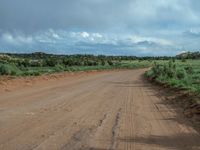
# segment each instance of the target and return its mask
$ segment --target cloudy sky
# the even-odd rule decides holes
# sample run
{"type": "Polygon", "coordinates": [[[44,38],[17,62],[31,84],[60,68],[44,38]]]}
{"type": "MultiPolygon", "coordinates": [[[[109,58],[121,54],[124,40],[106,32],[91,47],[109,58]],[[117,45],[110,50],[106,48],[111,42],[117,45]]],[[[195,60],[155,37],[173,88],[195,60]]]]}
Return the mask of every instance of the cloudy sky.
{"type": "Polygon", "coordinates": [[[200,0],[0,0],[0,52],[28,52],[41,51],[50,53],[65,54],[75,54],[79,53],[84,54],[126,55],[135,55],[139,56],[154,55],[175,55],[183,51],[194,51],[200,49],[200,0]]]}

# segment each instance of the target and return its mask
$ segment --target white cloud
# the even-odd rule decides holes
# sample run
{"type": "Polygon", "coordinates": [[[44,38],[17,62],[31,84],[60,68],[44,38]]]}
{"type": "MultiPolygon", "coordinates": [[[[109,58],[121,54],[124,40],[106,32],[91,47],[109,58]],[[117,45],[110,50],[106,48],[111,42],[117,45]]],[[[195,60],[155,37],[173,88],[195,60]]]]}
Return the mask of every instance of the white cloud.
{"type": "Polygon", "coordinates": [[[173,44],[173,42],[165,39],[152,37],[145,37],[136,35],[134,36],[129,37],[129,38],[133,43],[137,43],[146,41],[152,43],[150,42],[166,46],[172,46],[173,44]]]}
{"type": "Polygon", "coordinates": [[[84,32],[73,32],[67,33],[67,32],[64,34],[68,35],[75,40],[82,41],[86,41],[95,42],[99,43],[97,42],[101,42],[105,40],[103,35],[99,33],[91,33],[83,31],[84,32]]]}
{"type": "Polygon", "coordinates": [[[62,39],[58,33],[52,29],[48,29],[50,30],[46,32],[46,34],[49,38],[50,37],[60,40],[58,39],[62,39]]]}
{"type": "Polygon", "coordinates": [[[33,38],[29,36],[30,37],[18,36],[16,38],[17,43],[18,42],[29,44],[33,42],[33,38]]]}
{"type": "Polygon", "coordinates": [[[99,33],[93,33],[92,36],[98,38],[104,38],[102,37],[104,36],[99,33]]]}
{"type": "Polygon", "coordinates": [[[54,33],[53,35],[52,33],[52,37],[56,39],[60,39],[60,36],[59,35],[54,33]]]}
{"type": "Polygon", "coordinates": [[[91,35],[87,32],[80,32],[80,34],[83,38],[87,38],[91,35]]]}
{"type": "Polygon", "coordinates": [[[67,34],[63,31],[56,31],[52,29],[50,29],[48,30],[43,32],[39,32],[35,34],[34,38],[35,40],[40,42],[43,43],[56,43],[56,42],[64,40],[64,37],[62,36],[67,34]]]}
{"type": "Polygon", "coordinates": [[[10,33],[5,33],[2,35],[2,39],[7,42],[10,43],[15,43],[15,41],[13,37],[10,33]]]}
{"type": "Polygon", "coordinates": [[[70,34],[72,38],[87,38],[91,35],[87,32],[71,32],[70,34]]]}
{"type": "Polygon", "coordinates": [[[189,30],[188,33],[195,35],[199,35],[200,37],[200,28],[193,28],[189,30]]]}
{"type": "Polygon", "coordinates": [[[24,44],[28,44],[33,43],[33,38],[30,36],[17,35],[15,36],[9,33],[4,33],[1,38],[2,38],[2,40],[8,43],[15,45],[24,44]]]}
{"type": "MultiPolygon", "coordinates": [[[[183,50],[182,48],[184,47],[188,49],[192,46],[197,47],[199,42],[198,38],[192,38],[192,45],[191,44],[191,40],[188,40],[188,36],[185,36],[184,39],[180,40],[180,37],[176,37],[181,42],[174,41],[169,38],[149,36],[143,36],[140,34],[122,34],[122,35],[118,33],[114,34],[109,34],[94,32],[71,32],[63,30],[55,30],[49,29],[51,30],[37,32],[31,35],[17,34],[12,34],[8,32],[2,34],[0,38],[0,44],[2,49],[26,49],[31,48],[31,50],[40,49],[40,50],[47,49],[51,50],[50,53],[56,50],[64,50],[69,49],[73,54],[73,50],[84,53],[87,50],[92,50],[89,52],[93,52],[104,50],[108,50],[114,53],[117,51],[122,54],[133,54],[138,55],[136,54],[146,55],[144,54],[151,55],[163,55],[161,54],[170,55],[175,54],[179,51],[183,50]]],[[[198,31],[190,31],[195,33],[198,31]]]]}

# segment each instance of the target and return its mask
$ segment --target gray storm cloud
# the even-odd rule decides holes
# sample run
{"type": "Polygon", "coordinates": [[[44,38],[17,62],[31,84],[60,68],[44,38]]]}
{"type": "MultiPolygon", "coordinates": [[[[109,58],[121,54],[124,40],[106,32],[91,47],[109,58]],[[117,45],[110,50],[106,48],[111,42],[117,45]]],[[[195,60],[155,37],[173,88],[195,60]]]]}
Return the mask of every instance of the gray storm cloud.
{"type": "MultiPolygon", "coordinates": [[[[64,50],[66,45],[68,45],[68,49],[70,49],[68,42],[74,41],[78,42],[82,42],[78,36],[73,38],[69,36],[70,32],[74,32],[77,36],[80,33],[90,33],[91,35],[96,33],[109,35],[107,38],[107,45],[110,41],[111,46],[108,46],[116,49],[116,45],[112,47],[113,41],[117,41],[118,46],[122,50],[124,45],[124,50],[131,51],[131,47],[129,45],[134,43],[127,42],[127,39],[131,36],[135,36],[142,37],[143,41],[140,43],[140,47],[135,45],[132,47],[133,53],[138,50],[148,51],[152,51],[153,47],[152,43],[156,43],[154,49],[166,49],[160,41],[174,41],[174,48],[170,44],[171,54],[178,49],[184,47],[193,49],[190,43],[186,42],[192,40],[188,40],[187,37],[195,41],[199,41],[199,36],[191,36],[192,32],[189,31],[197,31],[194,33],[199,34],[200,21],[200,2],[196,0],[122,0],[73,0],[75,1],[65,0],[0,0],[0,43],[1,49],[13,49],[14,44],[16,49],[26,49],[25,45],[29,44],[28,48],[35,49],[39,48],[52,49],[56,49],[60,47],[64,50]],[[54,46],[45,45],[41,47],[41,41],[48,40],[53,42],[54,46]],[[46,35],[49,30],[50,29],[55,32],[54,35],[54,40],[46,35]],[[65,44],[63,44],[63,34],[65,38],[65,44]],[[58,39],[61,35],[62,39],[58,39]],[[183,43],[187,43],[185,47],[183,43]],[[40,36],[40,42],[38,39],[40,36]],[[163,47],[159,47],[160,44],[163,47]]],[[[100,45],[105,49],[106,45],[101,45],[102,40],[95,38],[92,40],[88,41],[84,41],[84,43],[88,48],[91,42],[91,48],[95,49],[94,46],[94,40],[100,49],[100,45]]],[[[81,50],[81,48],[71,44],[72,49],[76,48],[81,50]]],[[[193,44],[198,47],[198,44],[193,44]]]]}
{"type": "Polygon", "coordinates": [[[124,28],[123,30],[129,29],[134,31],[134,27],[139,30],[142,27],[162,28],[174,26],[181,26],[181,27],[193,25],[199,25],[199,10],[197,9],[200,4],[194,0],[154,0],[152,1],[146,0],[79,0],[75,1],[63,0],[1,0],[0,3],[0,28],[4,30],[20,30],[29,32],[51,28],[63,29],[76,28],[92,30],[108,30],[114,28],[124,28]]]}

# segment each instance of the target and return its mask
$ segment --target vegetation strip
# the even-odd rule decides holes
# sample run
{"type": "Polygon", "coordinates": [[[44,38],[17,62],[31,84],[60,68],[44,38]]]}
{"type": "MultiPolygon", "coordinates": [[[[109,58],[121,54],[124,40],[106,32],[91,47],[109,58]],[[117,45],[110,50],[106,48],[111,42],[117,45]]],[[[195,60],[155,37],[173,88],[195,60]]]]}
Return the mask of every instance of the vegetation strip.
{"type": "Polygon", "coordinates": [[[146,71],[146,76],[150,79],[155,81],[169,86],[172,87],[184,90],[188,90],[189,91],[197,94],[200,95],[200,60],[186,60],[182,61],[178,60],[171,60],[167,62],[158,62],[160,61],[154,62],[154,63],[153,67],[147,73],[146,71]]]}
{"type": "Polygon", "coordinates": [[[87,55],[57,55],[41,53],[35,53],[31,54],[0,54],[0,75],[23,76],[29,76],[34,75],[36,76],[42,74],[46,74],[65,71],[73,72],[76,71],[99,70],[116,69],[126,69],[141,68],[148,67],[151,65],[150,61],[146,60],[140,61],[142,60],[136,60],[136,56],[107,56],[99,55],[101,56],[87,55]]]}

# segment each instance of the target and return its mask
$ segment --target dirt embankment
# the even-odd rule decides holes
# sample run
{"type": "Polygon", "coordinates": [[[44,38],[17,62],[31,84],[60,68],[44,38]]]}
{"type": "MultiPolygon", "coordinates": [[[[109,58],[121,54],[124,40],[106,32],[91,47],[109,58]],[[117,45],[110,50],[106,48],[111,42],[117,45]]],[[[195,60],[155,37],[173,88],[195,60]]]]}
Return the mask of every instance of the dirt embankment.
{"type": "Polygon", "coordinates": [[[24,86],[27,80],[21,79],[12,80],[7,86],[8,91],[2,88],[0,95],[0,149],[10,150],[14,149],[21,150],[28,150],[32,149],[37,150],[66,150],[108,150],[112,149],[121,150],[153,150],[157,149],[162,150],[196,150],[200,149],[200,134],[189,120],[185,118],[180,107],[175,107],[167,101],[162,89],[159,90],[151,84],[145,81],[142,76],[146,69],[139,69],[137,70],[116,71],[88,73],[80,73],[73,75],[62,75],[55,79],[45,79],[43,76],[33,79],[33,84],[24,86]]]}
{"type": "Polygon", "coordinates": [[[184,115],[193,122],[193,123],[197,128],[199,131],[200,125],[200,96],[197,94],[193,92],[191,92],[185,89],[178,88],[172,87],[168,85],[154,80],[150,78],[149,79],[147,78],[148,81],[153,84],[155,88],[160,91],[160,95],[164,95],[164,100],[165,98],[166,102],[173,104],[174,107],[181,107],[184,115]]]}

